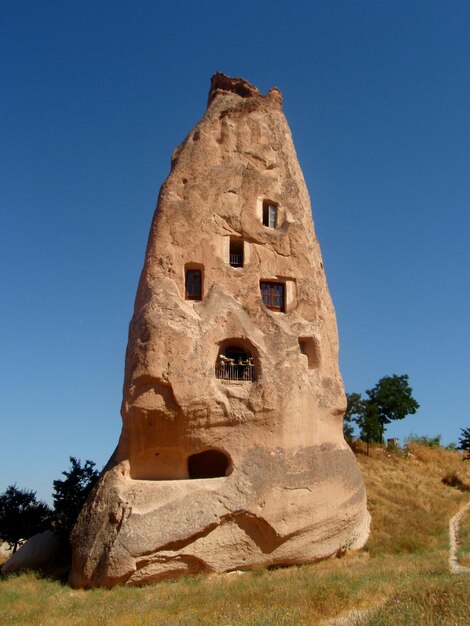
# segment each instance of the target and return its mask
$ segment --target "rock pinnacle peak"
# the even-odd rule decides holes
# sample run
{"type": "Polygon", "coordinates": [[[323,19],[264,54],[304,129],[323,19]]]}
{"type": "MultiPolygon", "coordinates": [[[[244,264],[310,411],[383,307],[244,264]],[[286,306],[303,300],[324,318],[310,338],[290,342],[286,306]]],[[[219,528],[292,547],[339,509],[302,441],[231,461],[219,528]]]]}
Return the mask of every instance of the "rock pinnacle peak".
{"type": "Polygon", "coordinates": [[[200,572],[218,572],[316,561],[365,544],[369,526],[365,490],[354,455],[343,438],[342,421],[346,401],[338,364],[338,342],[335,314],[326,282],[319,244],[314,231],[309,197],[277,88],[264,95],[246,80],[217,73],[212,77],[209,109],[174,152],[172,171],[162,186],[153,220],[129,330],[122,404],[122,431],[118,446],[80,515],[72,535],[73,557],[71,583],[79,587],[137,585],[200,572]]]}

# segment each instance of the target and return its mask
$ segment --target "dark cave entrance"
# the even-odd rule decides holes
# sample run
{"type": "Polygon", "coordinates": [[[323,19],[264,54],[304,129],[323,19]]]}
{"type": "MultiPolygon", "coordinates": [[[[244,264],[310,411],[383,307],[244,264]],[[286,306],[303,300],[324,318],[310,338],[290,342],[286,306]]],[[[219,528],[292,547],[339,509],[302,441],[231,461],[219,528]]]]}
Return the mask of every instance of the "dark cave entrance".
{"type": "Polygon", "coordinates": [[[209,450],[192,455],[188,457],[188,474],[190,479],[213,478],[226,476],[227,471],[229,467],[229,459],[227,455],[218,450],[209,450]]]}

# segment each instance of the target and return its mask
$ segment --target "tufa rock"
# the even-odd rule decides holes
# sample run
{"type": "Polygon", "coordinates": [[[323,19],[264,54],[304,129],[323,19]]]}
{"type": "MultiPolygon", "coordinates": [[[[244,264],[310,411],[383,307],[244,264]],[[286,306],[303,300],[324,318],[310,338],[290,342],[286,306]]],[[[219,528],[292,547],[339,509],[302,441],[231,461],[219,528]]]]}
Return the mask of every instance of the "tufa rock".
{"type": "Polygon", "coordinates": [[[0,564],[5,562],[11,557],[13,553],[13,549],[8,543],[4,542],[0,544],[0,564]]]}
{"type": "Polygon", "coordinates": [[[30,570],[35,570],[56,578],[62,578],[66,579],[70,568],[70,548],[67,541],[62,538],[51,530],[48,530],[34,535],[23,544],[3,565],[1,569],[2,574],[12,574],[30,570]]]}
{"type": "Polygon", "coordinates": [[[277,88],[264,95],[246,81],[216,74],[212,79],[207,112],[172,156],[172,171],[160,190],[129,332],[122,409],[123,426],[119,444],[79,518],[72,536],[73,550],[72,585],[83,587],[141,584],[197,572],[220,572],[315,561],[363,545],[368,535],[369,520],[364,486],[353,454],[343,438],[342,419],[346,402],[338,365],[338,343],[335,316],[314,231],[309,199],[277,88]]]}

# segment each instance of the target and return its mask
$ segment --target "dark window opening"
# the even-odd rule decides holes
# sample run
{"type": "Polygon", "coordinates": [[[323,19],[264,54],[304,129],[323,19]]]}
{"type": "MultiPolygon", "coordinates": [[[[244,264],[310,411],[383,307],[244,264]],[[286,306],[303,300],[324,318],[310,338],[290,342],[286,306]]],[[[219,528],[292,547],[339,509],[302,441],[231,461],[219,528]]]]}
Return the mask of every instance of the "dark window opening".
{"type": "Polygon", "coordinates": [[[272,228],[276,228],[277,224],[277,206],[271,202],[267,201],[263,201],[263,225],[272,228]]]}
{"type": "Polygon", "coordinates": [[[268,308],[272,310],[284,312],[285,310],[285,285],[282,283],[260,281],[260,286],[263,304],[268,308]]]}
{"type": "Polygon", "coordinates": [[[186,270],[185,281],[185,295],[186,299],[195,300],[202,300],[202,277],[201,270],[195,269],[190,269],[186,270]]]}
{"type": "Polygon", "coordinates": [[[226,454],[217,450],[209,450],[192,455],[188,457],[188,474],[190,479],[198,479],[222,477],[226,475],[229,468],[229,460],[226,454]]]}
{"type": "Polygon", "coordinates": [[[229,382],[234,381],[245,381],[252,382],[256,380],[255,369],[252,356],[250,352],[240,347],[234,346],[229,346],[220,349],[215,368],[216,378],[229,382]]]}
{"type": "Polygon", "coordinates": [[[230,237],[229,262],[232,267],[243,267],[244,263],[244,243],[242,239],[238,238],[230,237]]]}

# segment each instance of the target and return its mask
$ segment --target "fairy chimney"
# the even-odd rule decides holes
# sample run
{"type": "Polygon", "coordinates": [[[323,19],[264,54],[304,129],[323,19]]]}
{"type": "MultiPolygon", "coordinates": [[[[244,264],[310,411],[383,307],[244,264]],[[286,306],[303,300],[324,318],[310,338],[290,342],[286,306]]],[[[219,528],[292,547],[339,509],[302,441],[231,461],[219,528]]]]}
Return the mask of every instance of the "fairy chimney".
{"type": "Polygon", "coordinates": [[[313,224],[308,194],[282,107],[282,95],[276,87],[264,95],[245,80],[217,73],[212,78],[206,114],[173,153],[171,172],[161,188],[129,330],[122,409],[123,426],[119,443],[74,529],[71,583],[78,587],[136,585],[197,572],[217,572],[315,561],[364,544],[370,527],[364,486],[354,456],[343,438],[342,422],[346,401],[338,366],[338,344],[336,322],[313,224]]]}

